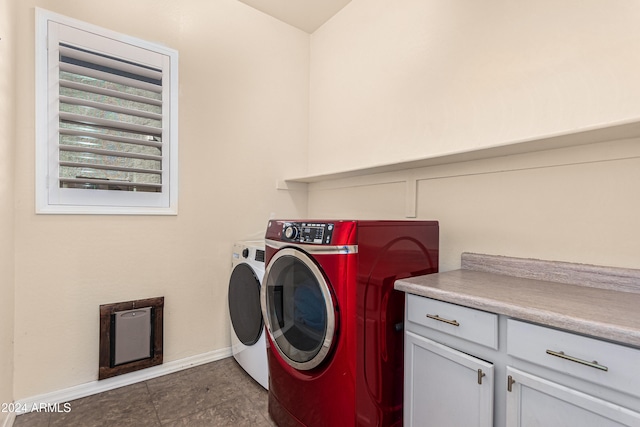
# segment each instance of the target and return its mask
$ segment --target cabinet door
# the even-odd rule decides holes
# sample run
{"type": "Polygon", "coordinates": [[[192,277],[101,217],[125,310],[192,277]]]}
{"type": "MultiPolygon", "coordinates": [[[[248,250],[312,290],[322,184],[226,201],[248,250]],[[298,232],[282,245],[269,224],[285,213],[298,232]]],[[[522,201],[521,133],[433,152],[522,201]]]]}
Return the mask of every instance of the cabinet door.
{"type": "Polygon", "coordinates": [[[437,427],[491,427],[493,423],[493,365],[489,363],[407,331],[405,337],[405,379],[404,402],[404,426],[437,427]]]}
{"type": "Polygon", "coordinates": [[[617,427],[621,426],[636,427],[640,426],[640,414],[612,403],[550,381],[507,366],[508,383],[507,387],[511,389],[507,394],[507,427],[607,427],[617,427]]]}

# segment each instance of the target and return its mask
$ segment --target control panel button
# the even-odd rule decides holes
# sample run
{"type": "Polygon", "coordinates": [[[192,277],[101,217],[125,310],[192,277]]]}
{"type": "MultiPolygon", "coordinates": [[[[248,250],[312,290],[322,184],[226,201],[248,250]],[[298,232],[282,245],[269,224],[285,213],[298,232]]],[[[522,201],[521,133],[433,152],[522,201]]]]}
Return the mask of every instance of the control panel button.
{"type": "Polygon", "coordinates": [[[285,227],[284,234],[287,239],[294,239],[299,235],[297,227],[290,225],[285,227]]]}

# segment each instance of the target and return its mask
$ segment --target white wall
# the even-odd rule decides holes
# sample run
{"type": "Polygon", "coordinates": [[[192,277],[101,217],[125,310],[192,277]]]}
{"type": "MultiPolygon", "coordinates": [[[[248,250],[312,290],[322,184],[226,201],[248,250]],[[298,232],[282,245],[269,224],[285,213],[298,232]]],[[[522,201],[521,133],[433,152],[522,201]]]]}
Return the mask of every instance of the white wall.
{"type": "Polygon", "coordinates": [[[415,214],[417,219],[433,219],[440,221],[440,272],[460,268],[461,252],[472,252],[632,268],[640,268],[640,229],[637,222],[640,200],[637,196],[640,179],[640,139],[609,142],[418,169],[309,184],[309,213],[312,217],[377,219],[382,218],[404,219],[407,215],[407,198],[416,197],[415,214]],[[417,180],[416,192],[406,192],[406,180],[417,180]]]}
{"type": "MultiPolygon", "coordinates": [[[[354,0],[311,37],[311,63],[309,176],[482,148],[640,117],[640,27],[636,24],[640,3],[632,0],[511,1],[423,0],[354,0]]],[[[458,268],[462,251],[639,268],[640,241],[638,184],[640,180],[639,140],[603,143],[344,179],[309,184],[309,213],[310,217],[439,219],[441,227],[441,271],[458,268]]]]}
{"type": "MultiPolygon", "coordinates": [[[[0,95],[0,153],[0,403],[11,403],[13,399],[13,344],[14,322],[14,233],[13,229],[14,209],[14,141],[15,119],[13,106],[15,101],[14,82],[15,76],[13,62],[15,52],[14,48],[13,3],[7,0],[0,0],[0,95]]],[[[0,425],[4,425],[4,419],[8,417],[8,413],[0,413],[0,425]]]]}
{"type": "Polygon", "coordinates": [[[20,95],[17,105],[16,165],[15,258],[15,399],[22,399],[96,380],[98,371],[98,312],[99,304],[159,296],[165,296],[164,361],[168,362],[230,347],[227,294],[233,241],[263,236],[270,213],[281,216],[303,216],[306,212],[306,194],[276,191],[275,184],[285,166],[291,173],[302,174],[306,167],[306,142],[308,131],[308,83],[309,35],[234,0],[136,1],[15,0],[18,64],[17,91],[20,95]],[[34,203],[34,5],[141,39],[162,43],[179,50],[179,78],[180,196],[178,217],[35,215],[34,203]],[[297,152],[301,161],[287,163],[282,152],[297,152]]]}
{"type": "Polygon", "coordinates": [[[312,35],[309,171],[312,175],[503,144],[518,140],[640,117],[640,80],[635,77],[640,74],[640,28],[637,24],[640,2],[633,0],[565,0],[561,1],[445,0],[353,0],[336,16],[312,35]]]}

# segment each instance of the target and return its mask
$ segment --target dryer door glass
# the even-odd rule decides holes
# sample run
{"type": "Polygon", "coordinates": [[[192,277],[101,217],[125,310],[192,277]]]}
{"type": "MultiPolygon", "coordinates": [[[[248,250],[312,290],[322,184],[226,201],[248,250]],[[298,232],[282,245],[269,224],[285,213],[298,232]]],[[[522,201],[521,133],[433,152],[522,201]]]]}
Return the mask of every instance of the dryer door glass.
{"type": "Polygon", "coordinates": [[[335,330],[335,315],[333,299],[325,279],[318,267],[304,252],[291,248],[286,248],[277,252],[271,260],[265,272],[264,283],[262,290],[262,307],[266,325],[277,350],[288,364],[299,370],[309,370],[319,365],[326,357],[330,349],[335,330]]]}
{"type": "Polygon", "coordinates": [[[244,345],[250,346],[256,343],[259,339],[263,330],[263,322],[260,301],[260,283],[253,269],[246,264],[238,264],[234,269],[231,275],[229,286],[228,298],[231,321],[237,337],[244,345]]]}

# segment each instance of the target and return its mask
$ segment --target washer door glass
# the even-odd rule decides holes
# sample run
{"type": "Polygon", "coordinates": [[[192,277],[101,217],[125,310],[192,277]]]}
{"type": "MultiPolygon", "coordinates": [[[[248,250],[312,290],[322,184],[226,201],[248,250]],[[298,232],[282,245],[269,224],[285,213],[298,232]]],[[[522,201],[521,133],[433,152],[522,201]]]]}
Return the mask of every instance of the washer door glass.
{"type": "Polygon", "coordinates": [[[241,263],[234,268],[230,278],[228,297],[231,322],[237,337],[244,345],[250,346],[256,343],[259,339],[263,330],[263,321],[260,300],[260,282],[252,268],[246,264],[241,263]]]}
{"type": "Polygon", "coordinates": [[[263,314],[268,330],[277,350],[288,364],[299,370],[307,370],[315,368],[327,357],[333,339],[335,327],[335,315],[333,299],[331,293],[322,273],[313,260],[303,252],[292,248],[285,248],[278,251],[271,260],[265,272],[261,296],[263,314]]]}

